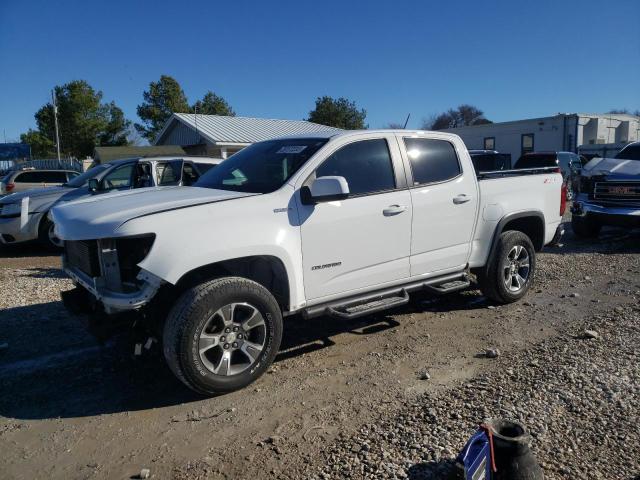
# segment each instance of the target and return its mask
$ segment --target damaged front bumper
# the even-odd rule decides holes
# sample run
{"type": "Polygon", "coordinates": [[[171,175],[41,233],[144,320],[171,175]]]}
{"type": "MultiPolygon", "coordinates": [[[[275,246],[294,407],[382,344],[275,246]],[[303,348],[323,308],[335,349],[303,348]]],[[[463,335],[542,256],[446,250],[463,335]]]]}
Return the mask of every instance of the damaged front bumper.
{"type": "Polygon", "coordinates": [[[89,292],[102,306],[106,314],[114,314],[139,309],[147,304],[153,298],[164,281],[160,278],[146,271],[141,269],[137,276],[140,283],[139,289],[129,292],[120,292],[111,290],[106,287],[103,277],[91,277],[80,270],[68,265],[64,265],[64,270],[71,279],[89,292]]]}

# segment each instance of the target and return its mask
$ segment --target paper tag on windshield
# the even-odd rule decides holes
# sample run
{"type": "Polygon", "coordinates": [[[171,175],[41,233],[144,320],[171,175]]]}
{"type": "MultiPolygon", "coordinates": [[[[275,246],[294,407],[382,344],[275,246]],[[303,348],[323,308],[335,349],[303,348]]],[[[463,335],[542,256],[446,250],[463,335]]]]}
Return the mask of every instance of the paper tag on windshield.
{"type": "Polygon", "coordinates": [[[298,154],[305,150],[308,146],[299,146],[293,145],[291,146],[284,146],[279,149],[276,153],[279,154],[298,154]]]}

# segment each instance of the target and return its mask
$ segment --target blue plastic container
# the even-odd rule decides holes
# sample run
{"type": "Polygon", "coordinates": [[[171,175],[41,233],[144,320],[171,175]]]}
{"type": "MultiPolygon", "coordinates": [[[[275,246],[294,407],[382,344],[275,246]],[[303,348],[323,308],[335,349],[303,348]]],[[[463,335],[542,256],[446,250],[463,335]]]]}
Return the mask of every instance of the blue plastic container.
{"type": "Polygon", "coordinates": [[[484,430],[479,430],[469,439],[465,446],[456,459],[458,463],[464,467],[464,475],[465,480],[491,480],[491,454],[489,438],[484,430]]]}

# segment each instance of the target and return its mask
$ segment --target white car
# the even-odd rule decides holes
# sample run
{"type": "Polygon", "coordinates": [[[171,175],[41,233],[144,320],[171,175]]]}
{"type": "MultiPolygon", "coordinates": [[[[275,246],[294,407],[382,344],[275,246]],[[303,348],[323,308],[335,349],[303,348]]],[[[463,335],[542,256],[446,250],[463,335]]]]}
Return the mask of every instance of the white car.
{"type": "Polygon", "coordinates": [[[300,312],[302,318],[323,314],[348,319],[408,303],[410,292],[418,290],[446,293],[467,288],[476,277],[482,291],[495,302],[506,303],[523,298],[533,282],[537,252],[560,232],[564,204],[562,176],[556,168],[475,173],[469,154],[459,136],[436,132],[397,130],[375,130],[320,134],[271,140],[250,145],[201,178],[193,188],[170,187],[138,192],[125,192],[81,200],[52,209],[57,235],[65,240],[64,268],[78,288],[62,294],[68,308],[90,312],[93,326],[113,324],[111,315],[126,314],[162,337],[165,358],[175,375],[191,388],[203,394],[219,394],[246,386],[265,371],[279,350],[284,316],[300,312]]]}
{"type": "Polygon", "coordinates": [[[131,158],[98,165],[84,173],[57,187],[42,188],[11,194],[0,199],[0,244],[14,244],[36,240],[51,248],[62,248],[62,242],[54,233],[52,224],[46,216],[53,205],[88,197],[92,197],[116,190],[120,191],[138,188],[171,185],[190,185],[196,182],[200,176],[224,160],[210,157],[173,157],[131,158]]]}

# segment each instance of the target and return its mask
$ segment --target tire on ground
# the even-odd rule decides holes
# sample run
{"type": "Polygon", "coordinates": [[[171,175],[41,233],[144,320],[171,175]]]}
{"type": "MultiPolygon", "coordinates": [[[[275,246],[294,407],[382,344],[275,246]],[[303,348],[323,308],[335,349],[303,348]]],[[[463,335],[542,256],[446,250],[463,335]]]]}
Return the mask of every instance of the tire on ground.
{"type": "Polygon", "coordinates": [[[281,342],[283,325],[280,307],[269,291],[256,282],[240,277],[224,277],[205,282],[189,289],[183,293],[171,310],[164,325],[163,340],[164,355],[172,372],[191,389],[202,395],[214,395],[226,393],[243,388],[261,376],[274,360],[281,342]],[[200,334],[213,314],[222,307],[231,303],[246,303],[252,304],[261,314],[265,322],[265,345],[251,367],[237,374],[226,376],[215,374],[206,367],[200,357],[198,350],[200,334]]]}
{"type": "Polygon", "coordinates": [[[505,304],[514,302],[524,297],[533,283],[534,279],[536,263],[535,250],[530,238],[522,232],[518,231],[508,231],[502,233],[499,238],[494,252],[487,264],[479,273],[478,277],[478,281],[481,291],[485,296],[498,303],[505,304]],[[530,269],[525,283],[519,290],[515,292],[508,289],[505,283],[504,276],[504,267],[509,253],[515,246],[521,246],[525,248],[528,254],[530,269]]]}
{"type": "Polygon", "coordinates": [[[574,215],[571,221],[573,233],[578,237],[587,238],[593,238],[598,236],[602,227],[602,226],[587,215],[585,216],[576,216],[574,215]]]}
{"type": "Polygon", "coordinates": [[[61,245],[57,245],[53,243],[49,235],[49,231],[53,228],[53,223],[45,216],[40,222],[38,232],[38,241],[43,245],[48,248],[52,250],[59,250],[63,247],[61,245]]]}

